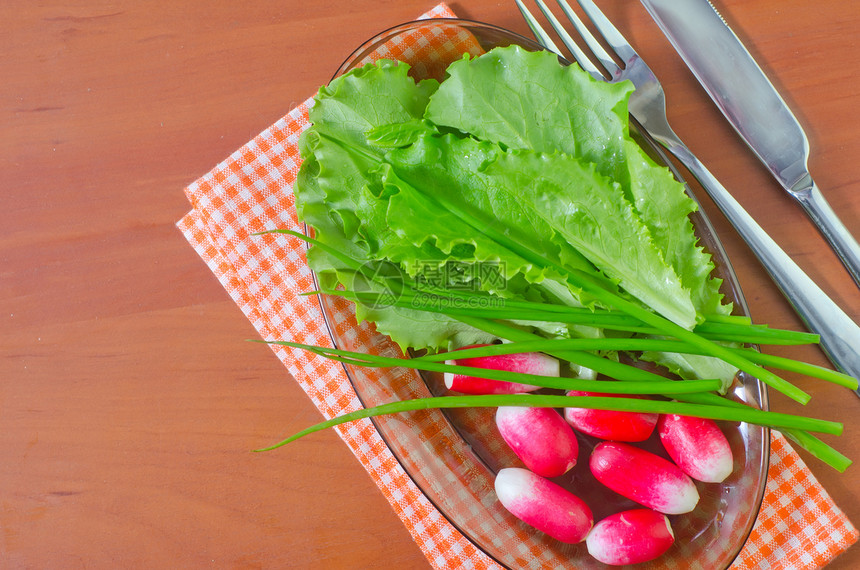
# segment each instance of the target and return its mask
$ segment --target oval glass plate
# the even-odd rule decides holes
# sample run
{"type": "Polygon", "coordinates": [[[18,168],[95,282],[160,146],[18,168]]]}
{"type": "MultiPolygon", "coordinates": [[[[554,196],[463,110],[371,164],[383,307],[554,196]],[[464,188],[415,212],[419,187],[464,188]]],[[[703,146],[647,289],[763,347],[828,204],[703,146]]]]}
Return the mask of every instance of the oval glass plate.
{"type": "MultiPolygon", "coordinates": [[[[502,467],[520,465],[495,430],[494,409],[427,410],[373,418],[373,423],[405,471],[436,508],[478,548],[507,568],[604,568],[587,554],[584,544],[570,545],[554,540],[518,521],[497,502],[493,488],[494,474],[502,467]]],[[[770,437],[767,429],[745,424],[723,424],[734,452],[735,467],[731,476],[722,484],[698,484],[701,499],[696,511],[687,515],[670,517],[676,538],[675,545],[661,558],[636,568],[701,568],[709,570],[728,567],[740,551],[755,521],[765,489],[770,437]]],[[[476,55],[495,47],[516,44],[530,50],[543,49],[533,41],[492,25],[463,20],[437,19],[412,22],[387,30],[365,43],[346,60],[335,76],[380,58],[396,59],[410,63],[414,77],[443,79],[446,66],[467,52],[476,55]]],[[[404,369],[376,370],[345,365],[346,373],[364,406],[439,394],[443,390],[438,379],[404,369]]],[[[332,341],[337,348],[400,356],[399,349],[385,336],[375,333],[369,324],[356,324],[352,305],[340,297],[319,296],[332,341]]],[[[602,488],[588,471],[588,456],[596,441],[580,434],[580,456],[576,467],[556,481],[574,490],[593,509],[596,519],[636,505],[602,488]]],[[[728,260],[707,219],[698,213],[693,221],[702,243],[713,255],[724,293],[735,303],[736,313],[747,314],[746,305],[728,260]]],[[[739,375],[732,396],[759,408],[768,408],[765,387],[755,379],[739,375]]],[[[659,164],[671,165],[664,154],[632,124],[631,131],[659,164]]],[[[644,445],[662,453],[656,436],[644,445]]]]}

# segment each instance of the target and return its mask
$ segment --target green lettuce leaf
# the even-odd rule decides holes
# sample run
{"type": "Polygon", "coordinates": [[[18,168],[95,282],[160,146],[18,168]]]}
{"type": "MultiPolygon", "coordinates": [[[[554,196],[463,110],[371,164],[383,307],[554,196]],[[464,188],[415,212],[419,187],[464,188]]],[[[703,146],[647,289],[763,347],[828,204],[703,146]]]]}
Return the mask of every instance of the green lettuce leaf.
{"type": "Polygon", "coordinates": [[[699,207],[686,193],[684,185],[678,182],[667,168],[657,165],[642,149],[637,143],[631,140],[625,143],[626,164],[630,175],[631,184],[630,189],[631,201],[651,234],[655,244],[661,249],[667,262],[674,268],[684,286],[690,291],[693,303],[700,315],[731,314],[732,305],[723,303],[723,296],[720,292],[721,280],[712,276],[714,265],[711,257],[699,244],[690,217],[699,207]]]}
{"type": "Polygon", "coordinates": [[[449,67],[449,77],[432,96],[425,117],[434,122],[511,148],[528,149],[550,153],[560,151],[593,163],[597,171],[617,182],[635,208],[656,246],[676,273],[683,286],[691,292],[693,303],[700,315],[729,313],[732,307],[722,305],[722,296],[719,292],[720,281],[710,277],[713,266],[709,255],[703,252],[687,216],[698,207],[666,168],[657,166],[629,136],[628,101],[633,84],[599,82],[576,66],[560,67],[557,57],[548,52],[529,52],[517,46],[494,50],[479,58],[459,60],[449,67]]]}
{"type": "Polygon", "coordinates": [[[627,100],[634,87],[630,82],[610,83],[598,82],[575,66],[563,67],[551,52],[530,52],[516,45],[493,50],[477,58],[460,60],[449,65],[447,78],[431,99],[424,117],[437,124],[460,130],[482,140],[500,143],[508,147],[549,153],[561,151],[596,164],[598,172],[616,181],[623,181],[628,175],[623,163],[623,148],[628,132],[627,100]]]}
{"type": "MultiPolygon", "coordinates": [[[[415,287],[427,271],[495,264],[501,270],[502,281],[460,279],[443,282],[442,287],[468,286],[497,295],[581,306],[594,304],[571,284],[572,273],[585,272],[600,280],[608,290],[621,290],[689,330],[703,315],[727,311],[720,301],[717,281],[710,278],[710,258],[698,246],[687,216],[696,207],[665,167],[657,167],[629,137],[627,103],[631,85],[597,83],[576,68],[561,68],[555,57],[505,47],[473,60],[456,61],[444,83],[412,81],[406,65],[382,61],[347,74],[321,89],[309,114],[313,124],[300,141],[304,161],[295,190],[298,213],[329,249],[312,247],[307,258],[326,289],[338,287],[384,294],[392,292],[385,282],[372,281],[356,269],[356,263],[372,273],[394,272],[403,283],[415,287]]],[[[445,348],[490,340],[486,334],[447,316],[379,303],[357,303],[357,318],[370,320],[402,347],[445,348]]],[[[521,322],[550,336],[600,336],[601,331],[591,328],[521,322]]],[[[677,369],[687,366],[666,358],[677,369]]]]}
{"type": "MultiPolygon", "coordinates": [[[[421,202],[442,201],[454,217],[469,221],[473,233],[492,236],[493,240],[541,266],[555,268],[562,274],[570,270],[591,271],[583,257],[632,295],[661,314],[687,328],[696,324],[696,314],[687,292],[651,240],[649,234],[618,185],[597,173],[593,166],[565,154],[548,154],[525,151],[504,151],[494,144],[446,135],[439,137],[426,135],[410,146],[390,152],[387,157],[400,177],[425,193],[421,202]]],[[[423,217],[409,218],[405,214],[392,218],[389,211],[389,224],[402,230],[423,233],[437,230],[422,223],[423,217]]],[[[410,201],[408,208],[418,208],[417,201],[410,201]]],[[[391,206],[400,197],[401,193],[391,197],[391,206]]]]}
{"type": "MultiPolygon", "coordinates": [[[[371,273],[392,273],[391,263],[377,254],[388,234],[385,220],[387,204],[378,170],[383,152],[366,138],[365,132],[380,126],[407,122],[421,118],[430,94],[437,87],[435,81],[416,83],[408,76],[408,66],[382,61],[335,80],[328,86],[321,89],[310,112],[313,127],[303,134],[299,145],[303,160],[294,190],[299,218],[314,229],[315,238],[341,255],[333,255],[328,249],[314,246],[308,250],[308,262],[317,274],[323,289],[334,289],[341,285],[354,290],[382,295],[382,301],[374,304],[356,302],[356,319],[373,321],[379,333],[388,335],[404,349],[409,347],[446,348],[463,343],[487,342],[489,335],[446,316],[394,306],[385,302],[385,295],[397,294],[387,286],[369,280],[354,269],[357,264],[371,273]]],[[[412,257],[430,259],[442,255],[437,251],[412,247],[409,252],[412,257]]]]}

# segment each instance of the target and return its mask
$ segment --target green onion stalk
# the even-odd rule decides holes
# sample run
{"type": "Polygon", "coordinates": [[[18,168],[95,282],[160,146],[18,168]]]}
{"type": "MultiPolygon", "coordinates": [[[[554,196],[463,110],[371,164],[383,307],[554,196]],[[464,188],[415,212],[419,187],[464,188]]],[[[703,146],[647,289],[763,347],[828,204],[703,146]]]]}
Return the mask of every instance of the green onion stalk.
{"type": "MultiPolygon", "coordinates": [[[[660,375],[601,356],[600,351],[658,351],[713,356],[730,363],[798,402],[806,403],[810,396],[763,366],[804,374],[856,390],[857,380],[849,376],[807,363],[764,354],[749,348],[727,346],[718,342],[797,345],[818,342],[818,335],[753,325],[748,318],[729,315],[710,315],[691,332],[603,287],[601,281],[586,273],[555,268],[568,276],[570,285],[587,292],[612,309],[592,309],[493,297],[494,303],[483,304],[479,310],[465,306],[476,298],[491,297],[488,293],[443,290],[419,291],[402,282],[387,280],[384,285],[394,289],[395,305],[417,310],[436,311],[510,343],[458,351],[458,357],[537,351],[595,371],[620,382],[593,381],[569,378],[550,378],[504,371],[480,369],[480,376],[495,380],[510,381],[553,389],[632,394],[658,394],[676,401],[606,398],[571,401],[572,397],[527,394],[482,396],[448,396],[391,403],[348,414],[311,427],[267,449],[274,448],[321,429],[361,418],[418,409],[515,405],[594,407],[602,409],[672,413],[733,421],[743,421],[777,429],[816,457],[842,472],[852,461],[809,432],[835,434],[841,431],[841,424],[755,409],[717,394],[717,380],[671,381],[660,375]],[[513,321],[536,321],[586,325],[653,336],[648,338],[548,339],[509,324],[513,321]]],[[[395,359],[276,340],[272,343],[309,350],[324,357],[357,366],[398,366],[436,372],[477,373],[473,367],[455,367],[439,362],[445,355],[432,354],[410,359],[395,359]]],[[[319,247],[368,279],[378,279],[360,262],[311,237],[289,230],[272,230],[264,233],[289,234],[319,247]]],[[[373,301],[376,294],[343,290],[321,291],[359,302],[373,301]]]]}

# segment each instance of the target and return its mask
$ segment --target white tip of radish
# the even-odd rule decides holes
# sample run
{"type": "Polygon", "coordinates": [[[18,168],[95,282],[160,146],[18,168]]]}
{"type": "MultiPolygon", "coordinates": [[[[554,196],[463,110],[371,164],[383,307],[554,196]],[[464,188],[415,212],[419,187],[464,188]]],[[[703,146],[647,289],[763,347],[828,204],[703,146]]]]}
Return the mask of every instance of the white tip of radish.
{"type": "Polygon", "coordinates": [[[576,464],[579,447],[575,432],[554,408],[503,406],[498,408],[495,418],[497,427],[504,440],[525,465],[533,472],[544,477],[552,478],[562,475],[571,469],[576,464]]]}
{"type": "Polygon", "coordinates": [[[517,468],[506,468],[499,471],[495,480],[495,490],[501,504],[518,519],[556,539],[566,543],[577,543],[583,541],[593,526],[593,517],[590,509],[582,500],[558,485],[525,469],[517,468]]]}
{"type": "MultiPolygon", "coordinates": [[[[444,383],[447,389],[451,390],[455,384],[455,374],[448,372],[444,372],[444,383]]],[[[447,361],[445,364],[453,362],[451,361],[447,361]]]]}
{"type": "Polygon", "coordinates": [[[700,481],[718,483],[724,481],[733,471],[733,454],[728,441],[715,421],[708,419],[667,414],[660,417],[658,431],[662,444],[673,461],[689,476],[700,481]]]}
{"type": "Polygon", "coordinates": [[[593,380],[597,380],[598,373],[594,370],[590,368],[585,367],[576,365],[577,370],[576,373],[576,378],[580,379],[593,380]]]}
{"type": "Polygon", "coordinates": [[[694,482],[677,465],[657,455],[625,443],[615,442],[603,442],[594,447],[590,460],[590,468],[596,479],[612,490],[642,505],[665,514],[681,514],[693,511],[699,500],[699,495],[694,482]]]}
{"type": "Polygon", "coordinates": [[[589,554],[601,562],[611,565],[637,564],[655,559],[665,553],[674,544],[674,535],[667,516],[649,509],[634,509],[609,516],[596,524],[586,539],[586,544],[589,554]]]}

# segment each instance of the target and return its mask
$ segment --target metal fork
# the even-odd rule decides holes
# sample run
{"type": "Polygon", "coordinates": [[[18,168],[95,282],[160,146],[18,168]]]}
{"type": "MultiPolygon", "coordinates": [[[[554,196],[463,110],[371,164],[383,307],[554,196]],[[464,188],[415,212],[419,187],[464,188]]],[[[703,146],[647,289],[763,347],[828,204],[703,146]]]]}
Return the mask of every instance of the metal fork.
{"type": "MultiPolygon", "coordinates": [[[[586,27],[576,13],[565,0],[557,0],[565,15],[603,69],[594,64],[542,0],[534,0],[569,52],[583,69],[597,79],[613,82],[630,80],[636,88],[629,99],[629,111],[649,135],[675,156],[699,182],[755,254],[781,291],[811,331],[820,335],[821,347],[833,363],[845,373],[860,379],[860,329],[770,237],[693,154],[670,127],[666,113],[664,91],[657,77],[621,34],[591,0],[576,0],[582,9],[622,64],[618,64],[586,27]]],[[[520,0],[515,1],[541,46],[567,58],[520,0]]]]}

